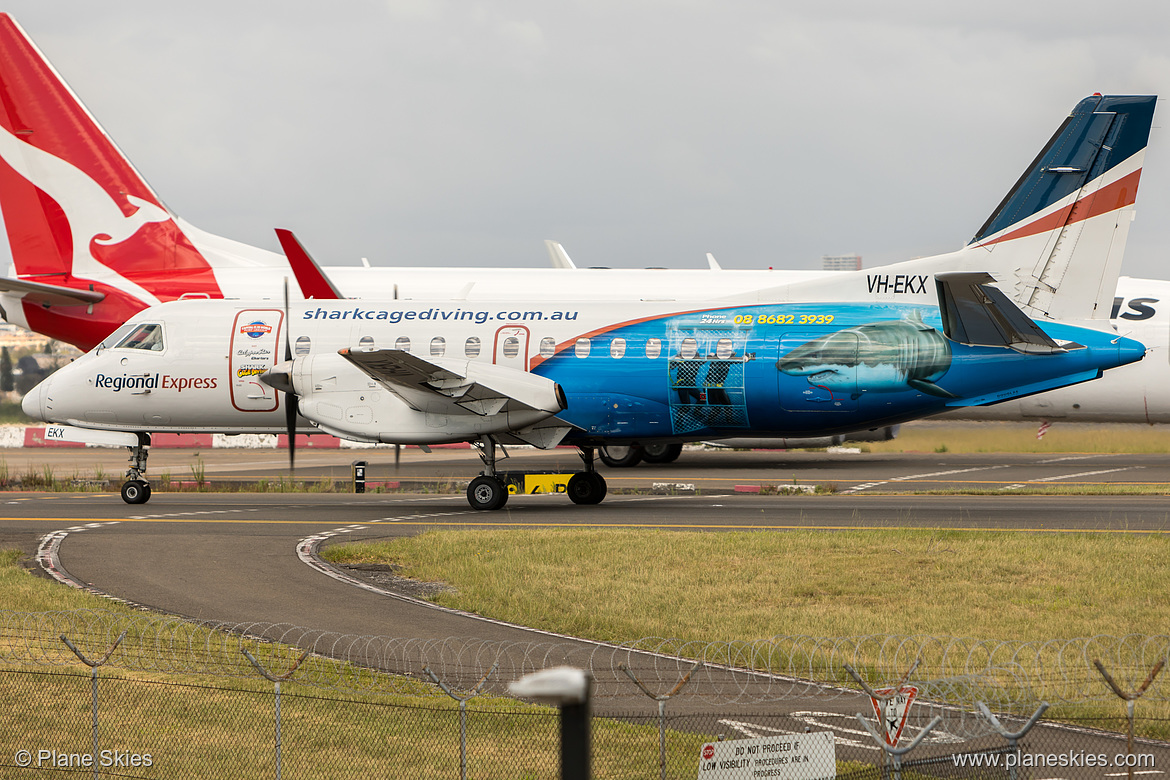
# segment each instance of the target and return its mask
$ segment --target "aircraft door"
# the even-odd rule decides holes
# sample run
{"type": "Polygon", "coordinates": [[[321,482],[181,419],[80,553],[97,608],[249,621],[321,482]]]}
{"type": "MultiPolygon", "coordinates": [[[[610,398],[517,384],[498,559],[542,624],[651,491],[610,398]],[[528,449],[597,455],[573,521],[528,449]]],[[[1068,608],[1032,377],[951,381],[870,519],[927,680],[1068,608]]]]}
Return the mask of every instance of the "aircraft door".
{"type": "Polygon", "coordinates": [[[493,362],[498,365],[508,366],[526,372],[528,368],[528,353],[529,331],[526,326],[506,326],[498,329],[495,335],[494,353],[493,362]]]}
{"type": "Polygon", "coordinates": [[[780,337],[777,362],[778,388],[780,405],[784,410],[801,412],[852,411],[858,408],[858,386],[859,340],[856,334],[844,330],[824,336],[823,332],[787,333],[780,337]]]}
{"type": "Polygon", "coordinates": [[[259,380],[259,376],[269,370],[283,357],[279,350],[283,326],[283,312],[276,309],[261,310],[245,310],[238,312],[232,326],[229,359],[229,384],[232,404],[236,410],[247,412],[267,412],[276,410],[279,405],[278,392],[259,380]]]}

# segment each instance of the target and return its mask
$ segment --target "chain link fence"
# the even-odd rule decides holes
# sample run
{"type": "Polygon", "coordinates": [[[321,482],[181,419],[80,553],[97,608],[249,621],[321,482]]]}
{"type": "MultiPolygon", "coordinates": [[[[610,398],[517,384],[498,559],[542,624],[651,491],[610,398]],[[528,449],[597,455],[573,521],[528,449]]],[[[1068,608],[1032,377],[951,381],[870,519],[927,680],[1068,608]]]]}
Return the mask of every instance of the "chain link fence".
{"type": "Polygon", "coordinates": [[[0,778],[37,776],[53,770],[63,777],[267,777],[540,778],[560,776],[559,717],[556,709],[524,703],[506,695],[507,684],[532,671],[566,663],[588,670],[595,683],[591,727],[592,775],[599,778],[700,778],[779,777],[818,780],[816,733],[832,733],[831,765],[836,776],[853,778],[1021,778],[1126,776],[1131,768],[1144,775],[1170,765],[1168,689],[1150,669],[1166,656],[1165,637],[1131,637],[1017,645],[933,638],[875,637],[840,639],[784,638],[762,643],[701,644],[648,639],[622,646],[564,642],[515,644],[464,639],[433,642],[375,637],[349,637],[272,624],[211,627],[159,616],[87,611],[43,614],[0,613],[0,778]],[[916,698],[902,711],[875,706],[865,689],[881,697],[914,688],[916,698]],[[1092,666],[1099,659],[1123,692],[1142,694],[1126,706],[1092,666]],[[1024,727],[1043,701],[1054,705],[1033,729],[1024,727]],[[1132,749],[1125,739],[1133,710],[1136,735],[1132,749]]]}

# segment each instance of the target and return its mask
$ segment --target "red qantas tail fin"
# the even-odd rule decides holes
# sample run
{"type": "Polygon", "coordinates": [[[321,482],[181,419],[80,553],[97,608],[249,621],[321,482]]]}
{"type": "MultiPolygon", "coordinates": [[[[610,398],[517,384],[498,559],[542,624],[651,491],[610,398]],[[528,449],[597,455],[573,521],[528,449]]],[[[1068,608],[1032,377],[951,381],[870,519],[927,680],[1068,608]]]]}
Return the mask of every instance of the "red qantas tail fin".
{"type": "Polygon", "coordinates": [[[305,298],[324,299],[339,299],[344,298],[290,230],[277,228],[276,234],[305,298]]]}
{"type": "Polygon", "coordinates": [[[175,298],[193,290],[219,293],[208,263],[193,246],[155,194],[10,15],[0,15],[0,203],[18,277],[71,286],[74,280],[99,281],[147,304],[175,298]]]}

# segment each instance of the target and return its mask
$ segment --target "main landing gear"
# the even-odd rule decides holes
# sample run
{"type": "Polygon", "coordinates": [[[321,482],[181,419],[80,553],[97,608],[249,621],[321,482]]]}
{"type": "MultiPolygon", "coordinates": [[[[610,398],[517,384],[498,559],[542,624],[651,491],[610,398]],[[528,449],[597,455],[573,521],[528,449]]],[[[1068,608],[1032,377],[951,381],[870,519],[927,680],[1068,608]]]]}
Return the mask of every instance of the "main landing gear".
{"type": "Polygon", "coordinates": [[[121,497],[126,503],[134,505],[146,503],[150,499],[151,493],[151,487],[144,477],[147,465],[148,451],[150,444],[150,434],[139,432],[138,437],[138,444],[130,447],[129,469],[126,474],[127,480],[121,488],[121,497]]]}
{"type": "Polygon", "coordinates": [[[623,468],[636,466],[641,462],[656,464],[663,464],[672,462],[678,458],[682,451],[682,444],[654,444],[621,446],[617,445],[600,448],[599,457],[606,466],[614,468],[623,468]]]}
{"type": "Polygon", "coordinates": [[[563,474],[511,471],[499,473],[496,469],[496,441],[489,436],[483,436],[478,445],[479,454],[484,464],[484,472],[470,483],[467,489],[467,499],[472,508],[478,510],[497,510],[503,507],[512,493],[565,493],[575,503],[581,505],[592,505],[601,503],[607,492],[605,480],[594,468],[594,447],[579,447],[585,470],[568,474],[563,474]]]}

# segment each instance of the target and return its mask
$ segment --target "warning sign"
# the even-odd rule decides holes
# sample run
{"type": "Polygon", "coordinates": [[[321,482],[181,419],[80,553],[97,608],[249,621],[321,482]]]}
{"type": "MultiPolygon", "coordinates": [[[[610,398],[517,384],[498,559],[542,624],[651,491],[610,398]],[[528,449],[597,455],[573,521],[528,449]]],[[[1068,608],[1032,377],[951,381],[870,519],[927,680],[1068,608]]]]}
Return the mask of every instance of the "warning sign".
{"type": "Polygon", "coordinates": [[[907,719],[910,707],[917,695],[919,688],[912,686],[902,686],[895,695],[893,688],[879,689],[875,691],[882,699],[871,697],[871,702],[876,716],[887,743],[891,746],[897,746],[907,719]]]}
{"type": "Polygon", "coordinates": [[[783,780],[825,780],[836,776],[835,742],[833,733],[827,731],[708,743],[701,748],[697,780],[747,780],[757,778],[779,778],[783,780]]]}

